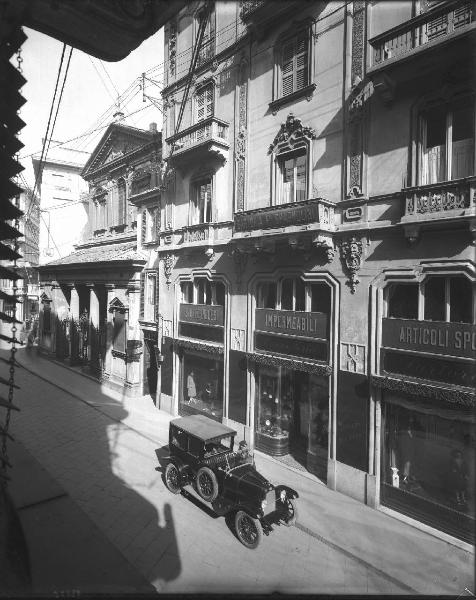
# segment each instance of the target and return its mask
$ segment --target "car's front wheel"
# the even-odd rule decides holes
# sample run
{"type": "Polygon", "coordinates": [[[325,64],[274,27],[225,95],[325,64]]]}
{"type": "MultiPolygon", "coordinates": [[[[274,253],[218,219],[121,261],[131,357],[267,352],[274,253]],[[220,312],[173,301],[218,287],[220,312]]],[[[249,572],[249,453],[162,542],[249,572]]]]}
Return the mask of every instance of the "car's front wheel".
{"type": "Polygon", "coordinates": [[[284,524],[289,527],[295,525],[297,520],[297,516],[298,514],[296,504],[296,500],[288,498],[285,503],[287,510],[283,518],[284,524]]]}
{"type": "Polygon", "coordinates": [[[165,472],[165,480],[166,486],[171,493],[176,494],[180,493],[181,489],[180,480],[180,473],[178,469],[174,463],[171,462],[167,464],[165,472]]]}
{"type": "Polygon", "coordinates": [[[250,516],[250,515],[243,511],[238,511],[235,516],[235,529],[240,542],[249,549],[253,549],[257,548],[263,536],[263,532],[261,524],[259,520],[250,516]]]}
{"type": "Polygon", "coordinates": [[[205,501],[212,502],[217,498],[218,494],[218,482],[216,476],[210,468],[206,467],[201,467],[197,473],[196,482],[197,490],[199,494],[205,501]]]}

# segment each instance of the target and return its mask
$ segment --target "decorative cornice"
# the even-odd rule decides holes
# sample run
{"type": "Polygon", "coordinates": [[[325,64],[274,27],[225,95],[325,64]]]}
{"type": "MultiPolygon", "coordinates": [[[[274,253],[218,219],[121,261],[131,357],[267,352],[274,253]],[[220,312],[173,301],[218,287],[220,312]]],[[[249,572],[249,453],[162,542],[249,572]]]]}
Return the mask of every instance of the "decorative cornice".
{"type": "Polygon", "coordinates": [[[293,147],[295,143],[304,138],[308,139],[316,139],[316,133],[311,127],[303,126],[301,119],[294,117],[293,113],[290,113],[287,118],[286,122],[282,123],[280,129],[269,148],[268,153],[270,154],[278,150],[278,147],[284,144],[288,146],[293,147]]]}
{"type": "Polygon", "coordinates": [[[408,395],[439,400],[451,404],[455,404],[463,406],[467,408],[474,408],[476,405],[476,393],[472,391],[467,391],[455,388],[453,389],[444,388],[421,382],[411,381],[407,378],[403,379],[377,375],[371,376],[371,383],[377,387],[391,391],[398,392],[408,395]]]}
{"type": "Polygon", "coordinates": [[[332,367],[327,364],[310,363],[305,361],[275,356],[276,355],[269,355],[254,353],[246,353],[247,359],[253,362],[267,366],[279,367],[279,366],[324,376],[328,376],[332,374],[332,367]]]}
{"type": "Polygon", "coordinates": [[[186,348],[192,350],[202,351],[207,353],[220,355],[224,354],[224,350],[222,346],[217,346],[201,342],[181,339],[174,339],[174,344],[179,347],[186,348]]]}

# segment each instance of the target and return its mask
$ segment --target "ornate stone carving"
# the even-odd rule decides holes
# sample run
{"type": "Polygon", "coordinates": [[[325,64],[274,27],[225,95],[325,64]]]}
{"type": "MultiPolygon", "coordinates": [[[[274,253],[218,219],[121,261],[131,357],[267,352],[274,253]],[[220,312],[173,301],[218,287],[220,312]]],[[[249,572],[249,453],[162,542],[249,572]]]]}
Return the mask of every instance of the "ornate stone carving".
{"type": "Polygon", "coordinates": [[[174,344],[179,347],[186,348],[193,350],[201,351],[213,354],[221,355],[225,352],[222,346],[217,346],[203,342],[179,339],[175,339],[174,344]]]}
{"type": "Polygon", "coordinates": [[[474,392],[457,389],[451,389],[439,387],[421,382],[415,382],[404,379],[375,375],[372,378],[372,384],[383,389],[408,395],[439,400],[451,404],[455,404],[474,409],[476,405],[476,395],[474,392]]]}
{"type": "Polygon", "coordinates": [[[235,205],[236,211],[243,211],[244,207],[246,168],[246,153],[247,131],[247,103],[248,81],[248,62],[242,61],[240,65],[239,81],[238,116],[238,129],[235,140],[235,166],[236,188],[236,198],[235,205]]]}
{"type": "Polygon", "coordinates": [[[169,320],[163,319],[162,324],[163,322],[163,336],[166,337],[172,337],[173,328],[173,324],[172,320],[169,320]]]}
{"type": "Polygon", "coordinates": [[[366,346],[364,345],[341,341],[340,346],[341,350],[340,355],[340,366],[341,370],[357,373],[366,374],[366,346]]]}
{"type": "Polygon", "coordinates": [[[175,258],[173,254],[174,253],[167,253],[163,258],[163,263],[164,273],[166,280],[167,287],[170,287],[171,282],[171,278],[173,267],[175,262],[175,258]]]}
{"type": "Polygon", "coordinates": [[[310,363],[305,361],[292,359],[271,355],[267,355],[255,353],[246,353],[247,358],[253,362],[267,366],[280,367],[278,366],[286,367],[290,369],[312,373],[323,376],[329,376],[332,372],[332,367],[329,365],[310,363]]]}
{"type": "Polygon", "coordinates": [[[365,47],[364,42],[365,12],[365,0],[354,0],[353,5],[352,45],[352,63],[351,67],[352,81],[355,81],[357,77],[362,81],[364,74],[364,51],[365,47]]]}
{"type": "Polygon", "coordinates": [[[350,286],[351,293],[355,293],[356,286],[360,281],[357,276],[357,272],[360,270],[361,266],[363,249],[362,242],[353,236],[350,238],[342,242],[340,246],[341,258],[349,274],[350,280],[346,283],[350,286]]]}
{"type": "Polygon", "coordinates": [[[231,350],[244,351],[245,349],[245,330],[232,328],[231,331],[231,350]]]}
{"type": "Polygon", "coordinates": [[[270,154],[276,151],[280,146],[286,145],[292,148],[295,142],[303,138],[312,139],[316,139],[316,133],[311,127],[303,126],[301,119],[294,117],[293,113],[290,113],[287,118],[285,123],[282,123],[279,131],[269,148],[268,153],[270,154]]]}
{"type": "Polygon", "coordinates": [[[174,77],[176,72],[176,53],[177,31],[176,24],[172,20],[169,24],[169,30],[168,51],[169,55],[168,57],[169,67],[169,71],[170,77],[174,77]]]}
{"type": "Polygon", "coordinates": [[[325,256],[328,263],[330,263],[333,261],[335,254],[335,249],[333,240],[332,235],[320,233],[313,238],[312,242],[315,247],[323,252],[325,256]]]}

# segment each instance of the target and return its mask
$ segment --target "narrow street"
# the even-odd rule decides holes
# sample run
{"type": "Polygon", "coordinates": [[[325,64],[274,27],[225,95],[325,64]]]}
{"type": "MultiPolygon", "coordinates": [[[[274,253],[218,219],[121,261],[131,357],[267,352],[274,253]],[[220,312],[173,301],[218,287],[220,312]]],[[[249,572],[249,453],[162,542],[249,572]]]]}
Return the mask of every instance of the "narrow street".
{"type": "MultiPolygon", "coordinates": [[[[12,427],[14,436],[39,462],[139,573],[160,592],[270,592],[339,594],[399,594],[416,592],[403,577],[399,579],[370,564],[366,556],[343,551],[300,524],[295,528],[277,527],[255,551],[248,550],[240,544],[224,518],[215,518],[211,512],[185,495],[174,496],[164,487],[158,457],[164,456],[166,424],[156,432],[142,411],[145,399],[136,399],[137,415],[131,415],[126,401],[99,392],[85,401],[80,396],[94,382],[70,370],[53,365],[69,384],[70,394],[63,389],[68,383],[51,384],[47,380],[48,362],[35,354],[28,359],[38,364],[38,375],[19,367],[16,380],[22,385],[15,398],[22,412],[14,416],[12,427]]],[[[335,522],[334,527],[351,527],[344,518],[341,524],[335,522]]],[[[451,581],[451,577],[440,574],[444,580],[451,581]]],[[[21,477],[21,473],[12,472],[13,477],[21,477]]],[[[462,585],[454,577],[454,586],[462,585]]],[[[22,350],[17,358],[22,364],[22,350]]]]}

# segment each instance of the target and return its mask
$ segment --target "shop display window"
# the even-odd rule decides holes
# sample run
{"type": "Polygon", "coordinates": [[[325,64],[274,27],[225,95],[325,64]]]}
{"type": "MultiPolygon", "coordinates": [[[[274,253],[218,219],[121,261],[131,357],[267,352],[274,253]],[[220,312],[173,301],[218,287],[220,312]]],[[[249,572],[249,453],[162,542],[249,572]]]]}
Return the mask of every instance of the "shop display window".
{"type": "Polygon", "coordinates": [[[180,414],[203,414],[211,418],[221,421],[223,414],[223,361],[207,358],[189,353],[184,353],[182,360],[182,392],[179,409],[180,414]]]}
{"type": "Polygon", "coordinates": [[[300,371],[296,371],[283,367],[269,368],[260,366],[257,379],[256,423],[257,447],[272,455],[280,455],[291,454],[300,464],[315,472],[321,465],[325,474],[327,465],[329,426],[329,399],[327,378],[300,371]]]}
{"type": "Polygon", "coordinates": [[[385,394],[384,411],[384,430],[381,478],[383,485],[398,491],[402,495],[409,508],[425,506],[428,515],[443,514],[441,509],[447,509],[448,514],[456,512],[471,518],[474,528],[475,506],[475,470],[476,418],[473,410],[420,403],[392,394],[385,394]]]}
{"type": "Polygon", "coordinates": [[[419,290],[417,284],[390,284],[388,292],[388,316],[394,318],[418,319],[418,300],[419,290]]]}

